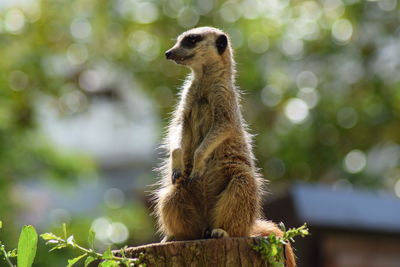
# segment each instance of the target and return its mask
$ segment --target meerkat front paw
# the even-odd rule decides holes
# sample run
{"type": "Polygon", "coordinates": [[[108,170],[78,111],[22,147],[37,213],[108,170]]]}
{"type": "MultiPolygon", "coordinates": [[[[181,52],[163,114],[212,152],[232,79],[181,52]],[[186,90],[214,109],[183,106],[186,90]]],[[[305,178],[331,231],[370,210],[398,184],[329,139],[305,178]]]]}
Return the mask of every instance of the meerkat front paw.
{"type": "Polygon", "coordinates": [[[179,169],[173,169],[172,172],[172,184],[181,183],[183,179],[183,174],[181,170],[179,169]]]}
{"type": "Polygon", "coordinates": [[[192,172],[188,178],[186,179],[185,179],[184,183],[186,186],[190,186],[193,182],[199,178],[199,174],[197,172],[193,172],[192,170],[192,172]]]}
{"type": "Polygon", "coordinates": [[[211,238],[224,238],[229,237],[229,234],[224,230],[220,228],[216,228],[211,231],[211,238]]]}
{"type": "Polygon", "coordinates": [[[205,173],[205,164],[202,162],[198,163],[195,163],[191,172],[186,182],[187,185],[189,185],[191,184],[205,173]]]}
{"type": "Polygon", "coordinates": [[[177,148],[173,150],[171,154],[172,166],[172,176],[171,174],[172,184],[174,184],[181,183],[183,179],[183,173],[182,168],[183,164],[182,159],[182,150],[181,148],[177,148]]]}

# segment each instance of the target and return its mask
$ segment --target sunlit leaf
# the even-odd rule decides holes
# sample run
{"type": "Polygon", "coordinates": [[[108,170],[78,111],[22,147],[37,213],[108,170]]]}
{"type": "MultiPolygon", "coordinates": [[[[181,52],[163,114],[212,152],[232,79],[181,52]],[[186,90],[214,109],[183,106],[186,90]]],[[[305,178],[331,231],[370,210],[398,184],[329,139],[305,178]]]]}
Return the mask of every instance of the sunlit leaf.
{"type": "Polygon", "coordinates": [[[30,225],[23,227],[19,238],[18,247],[18,258],[17,256],[18,267],[30,267],[33,263],[36,253],[38,236],[36,231],[34,227],[30,225]]]}
{"type": "Polygon", "coordinates": [[[85,261],[84,266],[85,267],[86,267],[92,262],[96,260],[94,257],[90,256],[88,256],[85,261]]]}
{"type": "Polygon", "coordinates": [[[64,224],[62,225],[63,231],[64,239],[67,239],[67,234],[66,223],[62,223],[64,224]]]}
{"type": "Polygon", "coordinates": [[[103,254],[103,258],[106,259],[112,259],[113,255],[109,246],[107,249],[103,254]]]}
{"type": "Polygon", "coordinates": [[[41,234],[40,237],[45,240],[55,240],[59,238],[54,234],[52,233],[43,233],[45,234],[41,234]]]}
{"type": "Polygon", "coordinates": [[[17,249],[13,249],[12,251],[8,251],[7,255],[8,255],[9,258],[12,258],[17,257],[17,249]]]}
{"type": "Polygon", "coordinates": [[[91,228],[89,231],[88,238],[88,242],[90,247],[93,248],[95,237],[95,233],[91,228]]]}
{"type": "Polygon", "coordinates": [[[286,230],[286,228],[283,222],[280,222],[279,225],[278,225],[281,230],[285,232],[286,230]]]}
{"type": "Polygon", "coordinates": [[[59,244],[51,249],[50,248],[49,252],[53,251],[57,249],[61,249],[67,247],[66,243],[63,243],[59,244]]]}
{"type": "Polygon", "coordinates": [[[48,241],[47,240],[46,244],[56,244],[61,243],[59,242],[61,241],[52,239],[48,241]]]}
{"type": "Polygon", "coordinates": [[[68,260],[68,264],[67,267],[71,267],[72,266],[76,263],[81,259],[85,257],[86,256],[87,256],[86,252],[85,254],[83,254],[73,259],[68,260]]]}
{"type": "Polygon", "coordinates": [[[74,236],[72,235],[67,238],[67,243],[71,245],[74,245],[75,243],[74,236]]]}
{"type": "Polygon", "coordinates": [[[119,267],[119,262],[114,260],[106,260],[104,261],[98,266],[103,267],[119,267]]]}

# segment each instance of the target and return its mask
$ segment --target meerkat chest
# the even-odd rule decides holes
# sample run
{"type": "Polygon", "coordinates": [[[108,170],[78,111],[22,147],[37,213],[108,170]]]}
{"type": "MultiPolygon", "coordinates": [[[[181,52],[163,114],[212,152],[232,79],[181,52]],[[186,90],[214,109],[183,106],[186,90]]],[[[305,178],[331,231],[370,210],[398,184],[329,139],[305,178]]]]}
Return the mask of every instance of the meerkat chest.
{"type": "Polygon", "coordinates": [[[191,131],[195,137],[202,139],[207,133],[212,124],[213,117],[211,104],[207,96],[195,96],[188,107],[188,111],[186,120],[190,125],[191,131]]]}

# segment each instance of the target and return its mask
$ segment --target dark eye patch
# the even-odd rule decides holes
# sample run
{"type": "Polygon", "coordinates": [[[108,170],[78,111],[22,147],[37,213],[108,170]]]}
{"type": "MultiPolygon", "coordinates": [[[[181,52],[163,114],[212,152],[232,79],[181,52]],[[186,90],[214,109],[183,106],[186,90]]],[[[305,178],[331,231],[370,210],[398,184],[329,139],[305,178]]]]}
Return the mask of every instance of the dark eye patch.
{"type": "Polygon", "coordinates": [[[181,42],[181,46],[187,48],[194,48],[196,44],[197,43],[204,39],[203,38],[201,35],[197,34],[191,34],[183,38],[181,42]]]}

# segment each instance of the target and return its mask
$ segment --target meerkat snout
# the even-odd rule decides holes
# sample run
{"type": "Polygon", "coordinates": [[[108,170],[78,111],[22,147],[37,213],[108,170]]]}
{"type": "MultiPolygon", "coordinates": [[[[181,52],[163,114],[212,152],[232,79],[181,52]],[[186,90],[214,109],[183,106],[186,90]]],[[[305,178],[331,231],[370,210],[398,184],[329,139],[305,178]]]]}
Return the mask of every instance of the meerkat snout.
{"type": "Polygon", "coordinates": [[[166,59],[175,61],[177,64],[186,65],[190,67],[194,67],[197,65],[205,65],[208,63],[212,63],[221,58],[227,49],[228,45],[228,38],[225,33],[217,29],[209,27],[201,27],[199,28],[195,28],[183,33],[178,37],[175,45],[165,53],[166,59]]]}
{"type": "Polygon", "coordinates": [[[167,51],[165,54],[167,59],[170,59],[170,57],[172,53],[171,51],[167,51]]]}

